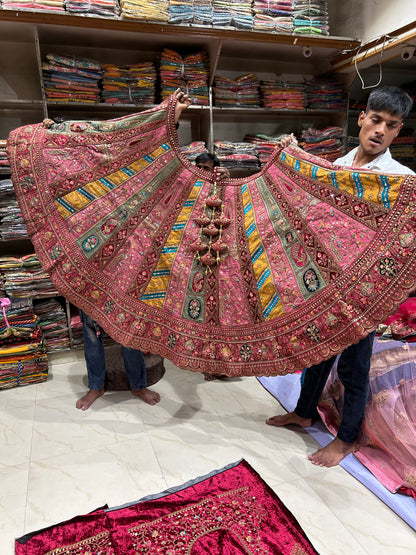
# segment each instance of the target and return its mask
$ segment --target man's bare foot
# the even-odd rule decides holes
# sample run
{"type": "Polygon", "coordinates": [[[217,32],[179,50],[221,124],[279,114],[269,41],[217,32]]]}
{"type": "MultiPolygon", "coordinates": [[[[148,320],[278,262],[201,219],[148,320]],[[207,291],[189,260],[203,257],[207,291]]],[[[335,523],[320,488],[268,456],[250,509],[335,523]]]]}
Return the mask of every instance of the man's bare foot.
{"type": "Polygon", "coordinates": [[[76,404],[76,408],[84,411],[88,409],[94,402],[97,399],[104,394],[105,391],[103,387],[102,389],[96,390],[89,390],[87,394],[77,400],[76,404]]]}
{"type": "Polygon", "coordinates": [[[357,450],[357,443],[346,443],[337,437],[325,447],[308,456],[309,460],[315,465],[323,467],[330,467],[338,465],[344,457],[357,450]]]}
{"type": "Polygon", "coordinates": [[[158,393],[151,390],[147,388],[143,388],[143,389],[136,390],[132,390],[132,394],[140,398],[148,404],[153,405],[157,404],[160,400],[160,396],[158,393]]]}
{"type": "Polygon", "coordinates": [[[299,416],[294,412],[290,412],[282,415],[277,415],[266,420],[266,424],[279,427],[289,425],[297,425],[306,428],[312,425],[312,418],[303,418],[299,416]]]}

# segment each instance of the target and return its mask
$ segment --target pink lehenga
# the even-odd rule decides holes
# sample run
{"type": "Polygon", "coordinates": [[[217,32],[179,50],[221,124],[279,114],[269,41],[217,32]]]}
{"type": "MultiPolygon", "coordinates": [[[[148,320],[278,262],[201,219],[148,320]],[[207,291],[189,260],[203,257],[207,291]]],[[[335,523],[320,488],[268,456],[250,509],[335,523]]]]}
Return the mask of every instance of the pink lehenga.
{"type": "Polygon", "coordinates": [[[69,121],[46,128],[41,124],[24,126],[9,134],[8,151],[13,181],[26,224],[39,259],[60,293],[96,320],[118,343],[165,356],[183,369],[231,375],[277,375],[296,371],[337,354],[375,329],[378,323],[388,317],[416,286],[416,177],[408,175],[383,175],[363,170],[339,168],[294,146],[275,152],[266,166],[253,176],[216,183],[211,175],[195,167],[181,154],[174,122],[175,99],[171,97],[160,106],[138,114],[107,121],[69,121]]]}
{"type": "MultiPolygon", "coordinates": [[[[376,337],[371,361],[370,378],[370,394],[359,438],[359,450],[354,454],[377,478],[390,492],[401,492],[416,498],[416,343],[385,338],[386,330],[383,335],[376,337]]],[[[338,378],[334,365],[318,407],[321,417],[329,430],[336,435],[342,417],[343,395],[343,387],[338,378]]],[[[416,298],[409,298],[386,323],[392,327],[386,333],[392,333],[393,337],[406,337],[413,340],[416,336],[416,298]]]]}

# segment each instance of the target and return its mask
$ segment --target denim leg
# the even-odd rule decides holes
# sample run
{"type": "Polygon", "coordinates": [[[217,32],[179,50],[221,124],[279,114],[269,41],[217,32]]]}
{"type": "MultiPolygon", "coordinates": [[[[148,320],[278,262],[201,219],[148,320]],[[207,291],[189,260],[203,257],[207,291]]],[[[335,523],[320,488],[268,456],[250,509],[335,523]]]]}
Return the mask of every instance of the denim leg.
{"type": "Polygon", "coordinates": [[[139,350],[123,347],[122,351],[123,353],[124,364],[129,384],[132,390],[144,389],[147,385],[147,380],[145,363],[143,353],[139,350]]]}
{"type": "Polygon", "coordinates": [[[368,398],[370,362],[375,334],[374,331],[358,343],[349,347],[341,354],[337,370],[339,378],[344,387],[344,397],[342,421],[338,431],[337,437],[343,441],[349,443],[353,443],[356,439],[360,430],[365,411],[368,398]]]}
{"type": "Polygon", "coordinates": [[[317,406],[328,377],[337,356],[334,356],[329,359],[318,364],[307,368],[303,375],[303,383],[298,401],[294,412],[302,418],[314,418],[317,413],[317,406]]]}
{"type": "Polygon", "coordinates": [[[92,390],[98,390],[104,388],[105,378],[105,356],[102,333],[103,333],[102,329],[91,318],[80,310],[80,317],[83,325],[84,351],[88,375],[88,387],[92,390]]]}

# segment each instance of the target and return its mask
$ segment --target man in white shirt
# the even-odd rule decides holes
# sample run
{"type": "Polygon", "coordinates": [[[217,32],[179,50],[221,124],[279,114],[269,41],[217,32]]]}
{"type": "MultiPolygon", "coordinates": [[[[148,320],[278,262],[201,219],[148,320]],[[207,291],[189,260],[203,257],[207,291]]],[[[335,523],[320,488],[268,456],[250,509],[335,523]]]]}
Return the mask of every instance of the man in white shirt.
{"type": "MultiPolygon", "coordinates": [[[[358,119],[359,131],[359,146],[333,163],[343,167],[361,168],[386,174],[415,174],[411,170],[393,159],[390,153],[389,146],[402,128],[404,119],[410,112],[413,102],[410,96],[398,87],[382,87],[371,92],[365,112],[361,112],[358,119]]],[[[356,344],[349,347],[341,353],[337,368],[339,378],[344,387],[344,400],[342,421],[336,437],[327,446],[308,456],[314,465],[329,467],[336,465],[356,448],[356,441],[364,415],[368,396],[370,362],[375,331],[356,344]]],[[[281,426],[293,424],[305,427],[311,426],[319,400],[336,357],[308,368],[304,374],[304,379],[297,405],[294,411],[283,415],[277,415],[265,421],[268,425],[281,426]]],[[[279,146],[286,146],[295,139],[292,135],[289,139],[282,141],[279,146]]]]}

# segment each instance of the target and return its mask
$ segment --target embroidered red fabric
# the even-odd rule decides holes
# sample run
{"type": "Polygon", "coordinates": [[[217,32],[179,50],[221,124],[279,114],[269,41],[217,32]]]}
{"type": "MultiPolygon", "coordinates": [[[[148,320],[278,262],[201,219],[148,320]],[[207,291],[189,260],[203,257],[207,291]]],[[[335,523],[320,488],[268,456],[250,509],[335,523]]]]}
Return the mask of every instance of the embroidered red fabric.
{"type": "Polygon", "coordinates": [[[16,540],[16,555],[93,555],[136,555],[141,554],[186,555],[255,555],[312,555],[317,553],[292,514],[245,460],[236,465],[188,487],[154,500],[141,502],[120,509],[95,512],[89,515],[81,516],[38,533],[16,540]]]}

